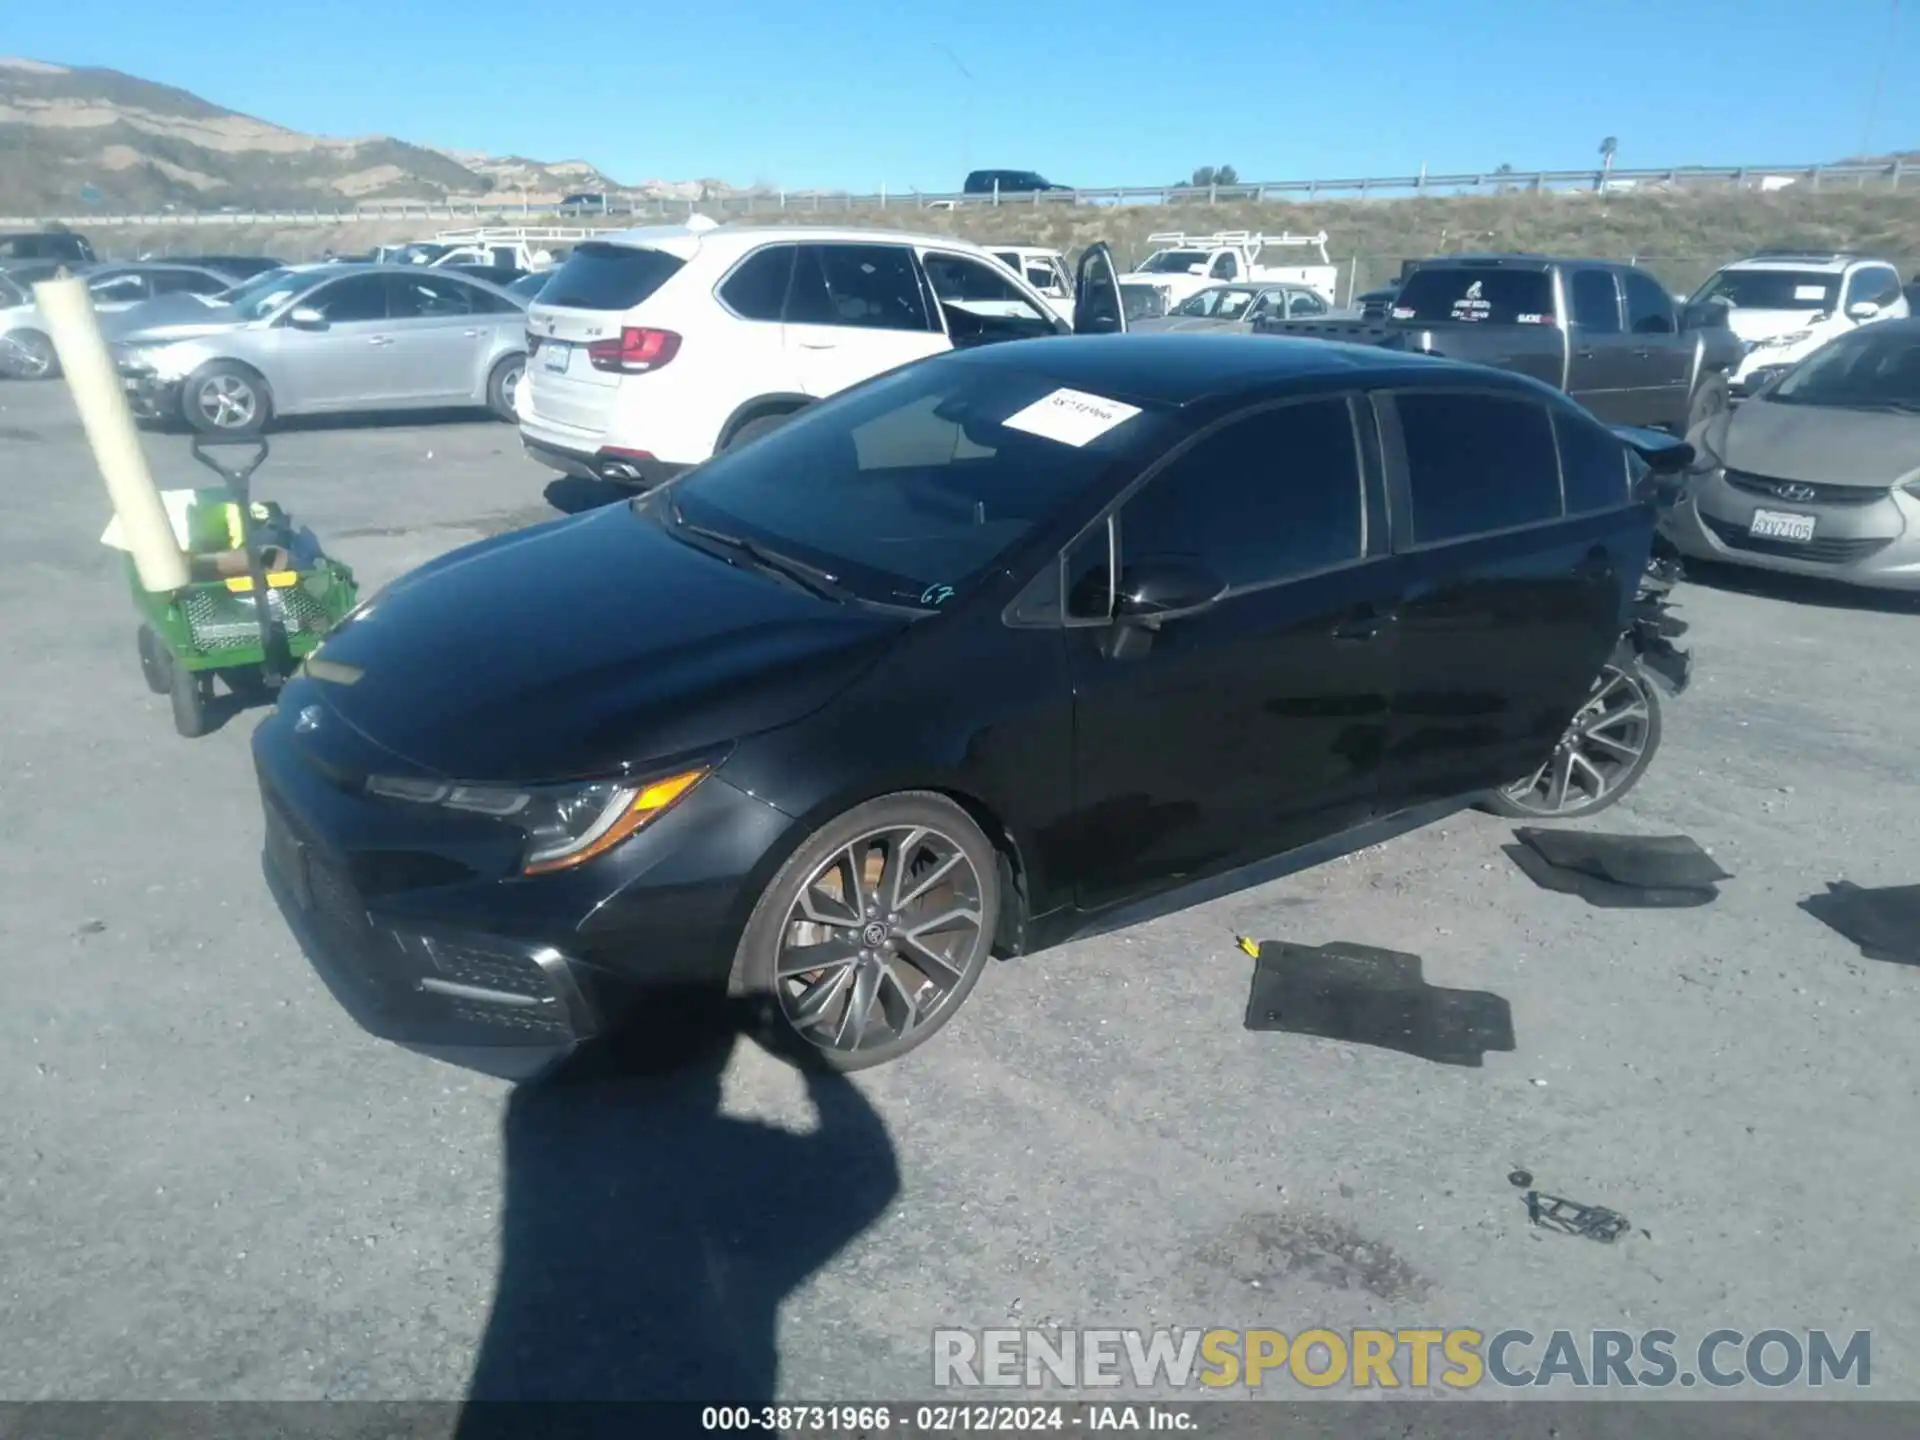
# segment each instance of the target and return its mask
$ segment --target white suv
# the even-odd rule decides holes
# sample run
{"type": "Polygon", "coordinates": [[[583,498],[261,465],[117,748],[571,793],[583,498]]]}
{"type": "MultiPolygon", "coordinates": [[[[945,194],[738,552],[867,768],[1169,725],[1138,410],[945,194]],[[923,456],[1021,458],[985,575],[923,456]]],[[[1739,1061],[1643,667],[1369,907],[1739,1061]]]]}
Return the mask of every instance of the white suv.
{"type": "Polygon", "coordinates": [[[1072,332],[1038,292],[981,248],[957,239],[866,230],[789,227],[722,228],[698,218],[686,225],[608,233],[576,246],[528,310],[528,370],[514,405],[528,454],[565,473],[648,487],[774,427],[800,407],[900,365],[960,346],[1072,332]]]}
{"type": "Polygon", "coordinates": [[[1908,316],[1909,309],[1896,268],[1883,259],[1832,253],[1769,252],[1722,267],[1694,297],[1694,303],[1719,301],[1731,306],[1727,321],[1747,352],[1730,379],[1734,395],[1746,396],[1832,339],[1864,323],[1908,316]]]}

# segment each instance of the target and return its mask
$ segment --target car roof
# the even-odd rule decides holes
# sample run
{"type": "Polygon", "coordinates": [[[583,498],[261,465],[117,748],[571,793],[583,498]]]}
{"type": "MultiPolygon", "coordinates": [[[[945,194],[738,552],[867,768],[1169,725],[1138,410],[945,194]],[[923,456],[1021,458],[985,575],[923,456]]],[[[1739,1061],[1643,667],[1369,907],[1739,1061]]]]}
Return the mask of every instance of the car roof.
{"type": "Polygon", "coordinates": [[[686,259],[706,247],[722,247],[744,249],[772,240],[785,240],[795,243],[903,244],[943,248],[971,254],[986,254],[988,248],[956,236],[855,227],[779,225],[742,226],[725,225],[699,231],[682,226],[656,226],[599,232],[586,236],[577,244],[600,243],[662,249],[686,259]]]}
{"type": "Polygon", "coordinates": [[[951,353],[948,362],[1021,369],[1111,398],[1179,408],[1202,400],[1310,388],[1314,383],[1425,384],[1470,378],[1474,385],[1546,394],[1538,384],[1507,372],[1377,348],[1316,339],[1185,333],[1155,333],[1123,336],[1097,335],[1013,341],[951,353]]]}
{"type": "Polygon", "coordinates": [[[1724,271],[1772,271],[1821,272],[1839,275],[1853,266],[1865,263],[1881,264],[1893,269],[1892,262],[1862,255],[1809,254],[1802,255],[1778,254],[1752,257],[1732,262],[1720,268],[1724,271]]]}

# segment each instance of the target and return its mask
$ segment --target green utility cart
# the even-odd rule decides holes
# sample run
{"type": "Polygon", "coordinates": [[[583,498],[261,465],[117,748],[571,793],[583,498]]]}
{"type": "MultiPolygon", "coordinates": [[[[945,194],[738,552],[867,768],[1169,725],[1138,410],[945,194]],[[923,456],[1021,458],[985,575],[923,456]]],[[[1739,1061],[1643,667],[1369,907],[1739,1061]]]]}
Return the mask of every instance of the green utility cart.
{"type": "Polygon", "coordinates": [[[190,739],[206,733],[215,675],[243,702],[271,696],[358,601],[352,569],[324,555],[310,532],[298,529],[277,505],[252,501],[249,482],[269,452],[265,439],[195,438],[193,456],[222,477],[222,485],[194,490],[186,511],[186,546],[190,583],[175,592],[157,593],[144,589],[130,553],[125,564],[135,605],[139,612],[138,653],[147,684],[155,694],[170,694],[176,730],[190,739]],[[231,465],[215,452],[240,448],[251,452],[231,465]]]}

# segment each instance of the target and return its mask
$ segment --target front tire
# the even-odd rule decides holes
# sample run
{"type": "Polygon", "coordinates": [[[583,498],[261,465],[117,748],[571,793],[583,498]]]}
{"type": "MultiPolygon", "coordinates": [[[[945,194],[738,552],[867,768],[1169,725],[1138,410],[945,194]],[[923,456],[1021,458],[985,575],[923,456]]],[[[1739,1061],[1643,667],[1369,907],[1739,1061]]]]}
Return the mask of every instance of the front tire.
{"type": "Polygon", "coordinates": [[[137,648],[144,678],[149,690],[156,695],[171,693],[174,670],[172,653],[161,643],[156,632],[149,625],[141,624],[137,632],[137,648]]]}
{"type": "Polygon", "coordinates": [[[23,329],[10,332],[0,339],[0,371],[20,379],[57,379],[62,372],[51,337],[35,330],[23,329]]]}
{"type": "Polygon", "coordinates": [[[525,371],[525,355],[510,355],[497,362],[490,374],[487,389],[488,408],[497,418],[507,423],[517,423],[518,418],[514,403],[515,391],[525,371]]]}
{"type": "Polygon", "coordinates": [[[1605,666],[1591,694],[1546,762],[1531,775],[1486,796],[1481,807],[1502,817],[1537,820],[1568,820],[1586,818],[1615,804],[1635,787],[1648,768],[1661,742],[1662,718],[1658,693],[1635,659],[1619,655],[1605,666]]]}
{"type": "Polygon", "coordinates": [[[182,384],[180,401],[183,419],[195,432],[226,437],[253,437],[262,433],[272,418],[272,402],[264,379],[249,367],[230,361],[215,361],[201,367],[182,384]]]}
{"type": "Polygon", "coordinates": [[[177,732],[184,738],[198,738],[208,733],[208,701],[210,693],[210,682],[203,674],[176,664],[172,669],[171,680],[172,712],[177,732]]]}
{"type": "Polygon", "coordinates": [[[972,819],[955,803],[932,792],[903,792],[856,805],[811,834],[768,883],[745,928],[734,960],[732,987],[764,1002],[769,1021],[808,1042],[826,1066],[845,1073],[883,1064],[917,1048],[942,1027],[970,994],[988,960],[1002,902],[998,852],[972,819]]]}

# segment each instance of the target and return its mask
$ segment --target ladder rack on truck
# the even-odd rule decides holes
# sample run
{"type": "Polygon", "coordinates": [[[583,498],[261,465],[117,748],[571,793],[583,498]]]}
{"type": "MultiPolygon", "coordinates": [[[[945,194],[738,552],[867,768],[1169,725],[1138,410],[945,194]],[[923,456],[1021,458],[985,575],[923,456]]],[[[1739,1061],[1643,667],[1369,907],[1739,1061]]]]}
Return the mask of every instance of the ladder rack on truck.
{"type": "Polygon", "coordinates": [[[1322,264],[1332,264],[1325,247],[1329,234],[1324,231],[1311,235],[1295,235],[1288,233],[1274,235],[1245,231],[1228,231],[1200,235],[1181,232],[1161,232],[1147,236],[1148,245],[1157,249],[1199,249],[1238,248],[1246,254],[1250,263],[1255,260],[1263,247],[1314,247],[1322,264]]]}

